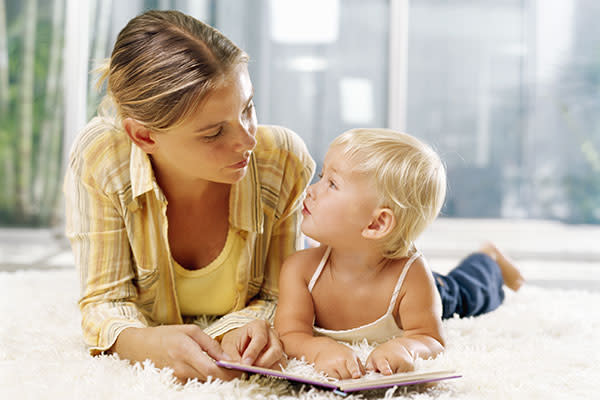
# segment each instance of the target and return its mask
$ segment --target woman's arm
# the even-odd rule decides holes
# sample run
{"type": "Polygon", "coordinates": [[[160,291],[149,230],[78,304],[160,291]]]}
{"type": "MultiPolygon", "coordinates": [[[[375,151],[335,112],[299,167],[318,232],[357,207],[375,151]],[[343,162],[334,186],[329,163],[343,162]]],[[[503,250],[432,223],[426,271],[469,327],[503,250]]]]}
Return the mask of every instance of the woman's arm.
{"type": "Polygon", "coordinates": [[[174,369],[174,375],[181,379],[194,378],[204,379],[209,375],[225,379],[232,379],[236,374],[217,367],[213,360],[202,351],[206,351],[211,357],[224,358],[220,346],[197,327],[181,326],[148,327],[148,322],[136,304],[137,290],[133,283],[134,274],[131,262],[130,242],[128,237],[119,202],[104,191],[82,159],[75,154],[65,178],[64,188],[66,200],[67,234],[72,244],[76,264],[80,273],[81,287],[80,305],[84,338],[94,356],[105,351],[118,353],[121,358],[136,361],[152,360],[157,367],[169,366],[174,369]]]}
{"type": "Polygon", "coordinates": [[[131,253],[127,234],[122,217],[108,195],[102,191],[79,159],[75,159],[66,173],[64,186],[66,215],[66,233],[71,242],[76,265],[80,275],[80,297],[79,304],[82,316],[82,326],[84,338],[92,354],[99,354],[112,346],[120,332],[129,327],[145,327],[149,324],[134,302],[137,291],[132,282],[134,275],[131,265],[131,253]]]}
{"type": "Polygon", "coordinates": [[[431,274],[421,258],[415,261],[406,276],[400,296],[398,308],[399,319],[404,333],[402,337],[392,339],[376,348],[369,357],[366,364],[367,369],[374,370],[386,374],[413,370],[415,358],[429,359],[442,352],[445,344],[441,319],[442,311],[439,295],[431,274]]]}
{"type": "Polygon", "coordinates": [[[177,378],[184,382],[188,379],[197,379],[204,381],[210,376],[224,380],[229,380],[242,375],[236,371],[219,368],[213,359],[226,360],[231,360],[223,351],[219,343],[206,334],[197,325],[166,325],[157,327],[137,328],[127,328],[121,332],[111,350],[122,358],[135,362],[142,362],[148,359],[152,361],[157,368],[170,367],[177,378]]]}

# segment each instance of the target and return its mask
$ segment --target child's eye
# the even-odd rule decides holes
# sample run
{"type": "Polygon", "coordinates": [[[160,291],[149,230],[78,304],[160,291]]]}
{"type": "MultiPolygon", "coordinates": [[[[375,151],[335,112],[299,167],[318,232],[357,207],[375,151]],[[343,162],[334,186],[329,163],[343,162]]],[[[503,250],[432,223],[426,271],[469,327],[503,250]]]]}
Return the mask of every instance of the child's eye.
{"type": "MultiPolygon", "coordinates": [[[[337,187],[334,181],[333,180],[328,178],[327,181],[328,188],[329,187],[333,189],[337,189],[337,187]]],[[[319,179],[323,179],[324,175],[323,172],[320,172],[318,175],[319,179]]]]}

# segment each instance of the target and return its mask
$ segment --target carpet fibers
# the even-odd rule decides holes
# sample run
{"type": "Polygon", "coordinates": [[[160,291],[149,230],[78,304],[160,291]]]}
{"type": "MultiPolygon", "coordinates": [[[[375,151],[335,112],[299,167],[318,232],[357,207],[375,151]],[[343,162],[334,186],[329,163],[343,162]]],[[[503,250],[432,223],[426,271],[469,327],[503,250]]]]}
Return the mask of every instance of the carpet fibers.
{"type": "MultiPolygon", "coordinates": [[[[600,294],[585,291],[546,289],[525,285],[519,293],[507,293],[505,304],[495,312],[477,318],[453,319],[444,322],[447,335],[447,351],[434,360],[425,360],[418,363],[420,369],[455,369],[464,377],[435,385],[374,391],[345,397],[351,399],[592,399],[600,393],[600,294]]],[[[189,382],[185,385],[177,384],[168,369],[158,370],[150,363],[131,365],[113,356],[89,357],[81,338],[79,311],[76,304],[78,290],[77,273],[73,270],[0,273],[0,321],[0,399],[164,399],[342,399],[339,395],[323,390],[263,377],[227,382],[214,381],[209,383],[189,382]]],[[[303,362],[294,359],[288,368],[290,372],[315,374],[314,370],[303,362]]],[[[364,360],[370,349],[365,343],[354,346],[364,360]]]]}

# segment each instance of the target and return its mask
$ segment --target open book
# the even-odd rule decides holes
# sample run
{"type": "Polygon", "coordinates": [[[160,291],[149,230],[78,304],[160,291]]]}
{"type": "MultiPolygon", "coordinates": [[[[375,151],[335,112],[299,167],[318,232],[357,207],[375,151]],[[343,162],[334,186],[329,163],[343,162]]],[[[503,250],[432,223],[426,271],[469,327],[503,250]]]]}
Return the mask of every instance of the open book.
{"type": "Polygon", "coordinates": [[[287,373],[281,371],[236,363],[224,361],[216,361],[218,365],[225,368],[234,369],[250,373],[255,373],[285,379],[292,381],[311,385],[346,393],[351,392],[360,391],[418,384],[433,382],[462,377],[454,371],[450,370],[442,370],[418,372],[409,372],[377,377],[364,377],[355,379],[335,380],[321,380],[308,378],[300,375],[287,373]]]}

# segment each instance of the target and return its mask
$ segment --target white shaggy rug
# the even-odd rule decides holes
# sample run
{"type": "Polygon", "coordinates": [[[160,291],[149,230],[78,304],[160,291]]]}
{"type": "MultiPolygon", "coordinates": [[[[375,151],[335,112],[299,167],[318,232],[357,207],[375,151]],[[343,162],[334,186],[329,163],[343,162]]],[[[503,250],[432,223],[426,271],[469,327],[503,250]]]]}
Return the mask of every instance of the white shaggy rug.
{"type": "MultiPolygon", "coordinates": [[[[193,381],[184,386],[175,383],[169,370],[157,370],[149,363],[133,366],[114,357],[90,357],[82,343],[76,299],[78,291],[76,270],[9,272],[0,273],[0,399],[7,399],[180,399],[334,399],[342,397],[327,391],[271,379],[254,377],[244,381],[200,383],[193,381]]],[[[600,293],[547,289],[525,286],[518,294],[507,293],[507,300],[501,308],[490,314],[472,319],[453,319],[445,322],[448,344],[445,354],[434,360],[422,361],[421,368],[457,369],[464,377],[428,387],[370,392],[345,397],[349,399],[371,398],[446,399],[598,399],[600,387],[600,293]]],[[[289,368],[291,373],[310,368],[301,362],[292,362],[289,368]]],[[[364,355],[369,350],[364,346],[356,346],[364,355]]]]}

